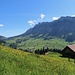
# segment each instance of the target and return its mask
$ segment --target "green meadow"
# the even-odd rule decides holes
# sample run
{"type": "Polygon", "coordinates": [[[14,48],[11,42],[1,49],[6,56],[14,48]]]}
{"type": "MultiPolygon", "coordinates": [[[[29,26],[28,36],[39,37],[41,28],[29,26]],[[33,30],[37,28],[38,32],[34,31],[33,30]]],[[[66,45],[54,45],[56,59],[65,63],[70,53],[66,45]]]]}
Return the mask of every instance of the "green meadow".
{"type": "Polygon", "coordinates": [[[68,62],[68,58],[63,58],[59,56],[62,56],[58,53],[49,52],[47,55],[39,55],[32,53],[24,52],[19,50],[8,48],[10,47],[0,46],[0,75],[75,75],[75,64],[72,58],[70,62],[68,62]]]}
{"type": "MultiPolygon", "coordinates": [[[[9,39],[11,40],[6,40],[6,44],[4,45],[9,46],[11,45],[13,46],[11,47],[16,46],[18,50],[19,49],[27,50],[25,49],[34,50],[40,49],[46,46],[50,48],[48,49],[55,49],[53,48],[57,49],[61,49],[62,50],[65,46],[69,45],[69,42],[67,42],[63,39],[57,38],[46,40],[45,40],[42,38],[32,38],[28,39],[25,37],[18,37],[20,38],[9,39]],[[13,44],[14,45],[12,45],[12,44],[13,44]]],[[[75,43],[74,41],[73,43],[75,43]]]]}

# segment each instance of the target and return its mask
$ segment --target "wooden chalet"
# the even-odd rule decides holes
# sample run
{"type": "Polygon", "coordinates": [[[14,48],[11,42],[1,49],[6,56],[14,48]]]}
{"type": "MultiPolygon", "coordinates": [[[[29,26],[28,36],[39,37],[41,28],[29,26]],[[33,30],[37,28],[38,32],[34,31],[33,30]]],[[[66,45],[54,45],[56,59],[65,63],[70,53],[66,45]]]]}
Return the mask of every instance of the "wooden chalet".
{"type": "Polygon", "coordinates": [[[74,45],[70,45],[65,47],[61,52],[62,56],[65,57],[70,57],[75,58],[75,43],[74,45]]]}

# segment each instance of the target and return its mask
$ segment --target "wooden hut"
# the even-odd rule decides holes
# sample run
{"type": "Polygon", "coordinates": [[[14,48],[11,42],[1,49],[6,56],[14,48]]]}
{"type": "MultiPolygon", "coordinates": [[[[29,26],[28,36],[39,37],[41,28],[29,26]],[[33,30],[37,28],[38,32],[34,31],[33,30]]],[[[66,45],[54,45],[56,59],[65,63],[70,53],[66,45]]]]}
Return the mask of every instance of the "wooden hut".
{"type": "Polygon", "coordinates": [[[62,56],[66,57],[70,57],[75,58],[75,44],[73,45],[66,46],[62,51],[61,50],[62,56]]]}

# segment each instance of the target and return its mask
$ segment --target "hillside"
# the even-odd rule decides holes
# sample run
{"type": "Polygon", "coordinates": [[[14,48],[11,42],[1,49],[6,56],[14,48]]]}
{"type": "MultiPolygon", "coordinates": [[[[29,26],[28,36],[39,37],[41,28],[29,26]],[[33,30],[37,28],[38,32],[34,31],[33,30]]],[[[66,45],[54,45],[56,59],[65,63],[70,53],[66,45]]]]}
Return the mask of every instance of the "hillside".
{"type": "MultiPolygon", "coordinates": [[[[9,39],[11,40],[6,40],[5,46],[6,44],[6,46],[10,46],[10,47],[19,49],[26,50],[34,52],[35,50],[40,49],[44,47],[49,47],[49,49],[55,49],[53,48],[57,49],[61,49],[62,50],[65,46],[69,45],[69,43],[70,42],[67,42],[63,39],[56,38],[48,40],[44,40],[43,38],[36,38],[38,39],[33,38],[21,37],[17,37],[19,38],[9,39]]],[[[71,44],[75,43],[75,42],[71,43],[70,44],[71,44]]]]}
{"type": "Polygon", "coordinates": [[[0,40],[6,39],[6,37],[2,36],[0,36],[0,40]]]}
{"type": "Polygon", "coordinates": [[[50,53],[47,55],[37,55],[29,53],[23,52],[19,50],[12,49],[4,46],[0,46],[0,75],[75,75],[75,62],[74,64],[73,59],[71,59],[71,63],[70,61],[69,63],[67,58],[62,58],[61,59],[60,54],[56,53],[50,53]]]}

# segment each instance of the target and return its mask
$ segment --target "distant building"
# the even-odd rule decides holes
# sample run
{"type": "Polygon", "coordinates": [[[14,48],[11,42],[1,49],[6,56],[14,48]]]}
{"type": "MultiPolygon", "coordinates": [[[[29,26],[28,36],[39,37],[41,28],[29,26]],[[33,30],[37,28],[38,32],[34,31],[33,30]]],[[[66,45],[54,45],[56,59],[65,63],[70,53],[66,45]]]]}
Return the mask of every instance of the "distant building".
{"type": "Polygon", "coordinates": [[[73,45],[66,46],[62,51],[61,50],[62,56],[67,57],[71,57],[75,58],[75,44],[73,45]]]}

